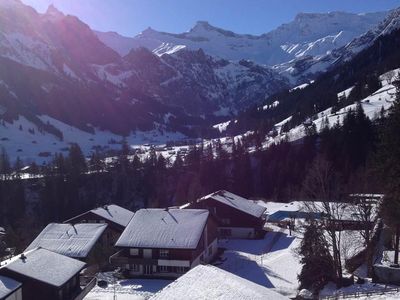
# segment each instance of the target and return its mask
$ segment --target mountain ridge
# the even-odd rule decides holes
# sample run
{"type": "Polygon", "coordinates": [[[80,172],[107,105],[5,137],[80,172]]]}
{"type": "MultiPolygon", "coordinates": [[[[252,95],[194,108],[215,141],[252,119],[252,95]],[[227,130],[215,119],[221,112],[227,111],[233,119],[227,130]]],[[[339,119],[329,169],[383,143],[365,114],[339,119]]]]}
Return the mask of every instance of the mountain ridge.
{"type": "Polygon", "coordinates": [[[97,36],[106,44],[119,51],[120,55],[126,55],[129,49],[142,46],[149,49],[158,55],[174,52],[186,47],[193,49],[201,48],[208,54],[230,60],[250,59],[259,64],[265,64],[271,66],[286,62],[297,57],[308,55],[322,55],[336,48],[343,46],[359,35],[364,33],[369,29],[384,19],[388,12],[382,12],[362,14],[357,14],[341,12],[334,12],[330,13],[299,13],[293,21],[282,25],[271,31],[260,35],[240,34],[214,26],[206,21],[198,21],[189,31],[182,33],[168,33],[152,29],[144,31],[132,38],[124,37],[124,47],[118,47],[118,36],[107,33],[96,32],[97,36]],[[320,22],[325,24],[321,30],[320,22]],[[333,39],[328,37],[337,37],[333,39]],[[319,41],[316,46],[314,44],[319,41]]]}

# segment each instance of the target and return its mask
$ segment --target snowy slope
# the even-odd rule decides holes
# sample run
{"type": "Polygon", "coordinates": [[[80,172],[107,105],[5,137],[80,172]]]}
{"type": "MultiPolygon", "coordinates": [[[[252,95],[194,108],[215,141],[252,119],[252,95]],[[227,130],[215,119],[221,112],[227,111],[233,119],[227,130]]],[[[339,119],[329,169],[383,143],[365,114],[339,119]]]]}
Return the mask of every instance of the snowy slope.
{"type": "MultiPolygon", "coordinates": [[[[387,80],[388,76],[386,75],[389,73],[393,76],[400,73],[399,69],[396,69],[381,75],[380,78],[382,84],[382,88],[381,88],[369,96],[361,100],[360,102],[367,117],[373,120],[378,117],[382,109],[386,111],[392,106],[395,99],[396,87],[387,80]]],[[[333,126],[337,123],[342,124],[345,116],[350,109],[354,111],[356,107],[355,103],[345,107],[334,113],[331,113],[332,108],[329,108],[316,114],[313,118],[313,122],[316,126],[318,132],[322,130],[326,119],[327,118],[329,122],[329,126],[333,126]]],[[[263,146],[267,147],[272,144],[286,139],[289,141],[294,141],[302,138],[306,135],[304,126],[300,125],[292,129],[287,133],[280,133],[280,130],[283,124],[289,121],[291,117],[290,117],[276,124],[275,127],[280,134],[276,137],[268,137],[263,146]]],[[[352,88],[352,86],[344,91],[338,93],[338,100],[339,102],[341,97],[346,97],[352,88]]]]}
{"type": "Polygon", "coordinates": [[[268,232],[263,240],[233,240],[221,241],[219,246],[228,249],[224,251],[223,262],[220,267],[225,270],[241,277],[268,288],[283,295],[291,298],[297,296],[297,290],[299,285],[297,275],[301,269],[301,265],[297,256],[294,250],[299,246],[302,237],[289,236],[287,232],[282,230],[282,232],[268,232]]]}
{"type": "MultiPolygon", "coordinates": [[[[34,161],[38,163],[47,162],[57,153],[67,154],[70,143],[78,143],[86,155],[97,149],[107,150],[116,149],[121,149],[120,143],[124,137],[112,133],[108,131],[97,130],[92,134],[71,126],[47,116],[40,117],[44,122],[48,122],[54,126],[62,132],[64,137],[62,141],[52,134],[45,132],[41,132],[37,126],[20,115],[19,119],[12,123],[4,122],[4,124],[0,124],[0,147],[5,149],[9,156],[13,161],[18,157],[27,163],[34,161]]],[[[127,142],[134,148],[143,144],[164,144],[169,140],[180,140],[186,137],[183,134],[166,132],[161,135],[159,131],[155,130],[146,132],[137,131],[126,138],[127,142]]]]}
{"type": "Polygon", "coordinates": [[[124,56],[133,48],[145,47],[159,55],[176,52],[183,48],[197,49],[201,48],[209,54],[231,60],[249,59],[261,64],[274,65],[289,61],[295,58],[309,55],[313,56],[327,54],[332,50],[345,45],[358,36],[364,33],[377,24],[386,16],[387,12],[363,14],[355,14],[340,12],[322,14],[310,13],[301,13],[291,22],[283,25],[272,31],[259,36],[240,34],[212,26],[208,22],[200,21],[189,31],[181,34],[174,34],[156,31],[149,28],[133,38],[118,36],[114,33],[106,33],[96,32],[97,36],[106,44],[124,56]]]}

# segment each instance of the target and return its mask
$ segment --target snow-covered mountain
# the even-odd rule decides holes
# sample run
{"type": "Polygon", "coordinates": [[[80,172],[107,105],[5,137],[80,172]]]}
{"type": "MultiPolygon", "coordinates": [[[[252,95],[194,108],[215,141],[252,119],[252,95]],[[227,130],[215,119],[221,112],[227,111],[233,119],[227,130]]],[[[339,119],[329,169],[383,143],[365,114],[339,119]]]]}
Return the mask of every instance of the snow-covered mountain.
{"type": "MultiPolygon", "coordinates": [[[[355,15],[342,13],[322,14],[301,14],[291,23],[283,25],[274,31],[260,36],[241,35],[213,27],[205,22],[199,22],[190,32],[176,35],[147,30],[135,38],[122,38],[116,34],[103,34],[94,32],[89,26],[74,16],[65,15],[52,6],[43,15],[18,0],[0,0],[0,139],[11,157],[22,156],[27,159],[39,154],[46,155],[66,148],[77,136],[86,153],[97,147],[112,149],[115,141],[125,136],[136,144],[142,141],[153,142],[216,134],[218,130],[213,129],[212,125],[227,121],[227,117],[257,104],[263,103],[265,99],[279,91],[289,89],[292,84],[281,69],[258,63],[265,59],[277,62],[296,57],[315,57],[330,50],[329,44],[342,45],[354,35],[369,28],[386,14],[355,15]],[[170,38],[169,42],[161,47],[155,43],[159,37],[170,38]],[[327,22],[326,26],[310,26],[322,22],[327,22]],[[306,46],[305,41],[311,41],[312,45],[306,46]],[[346,26],[340,25],[347,19],[346,26]],[[342,32],[334,32],[340,27],[342,32]],[[331,34],[336,39],[328,39],[331,34]],[[264,45],[268,51],[263,53],[264,45]]],[[[386,21],[368,34],[375,37],[396,27],[399,18],[392,14],[391,21],[386,21]]],[[[348,44],[356,48],[357,38],[348,44]]],[[[362,46],[365,41],[359,40],[358,44],[362,46]]]]}
{"type": "Polygon", "coordinates": [[[296,58],[308,56],[318,56],[326,54],[334,49],[342,47],[381,22],[388,13],[384,12],[361,14],[356,14],[341,12],[333,12],[331,13],[299,13],[292,22],[280,26],[274,30],[259,36],[240,34],[212,26],[208,22],[200,21],[189,31],[181,34],[174,34],[156,31],[149,28],[133,38],[124,37],[112,32],[105,33],[96,32],[97,36],[106,44],[122,55],[126,55],[132,48],[145,47],[159,55],[176,52],[183,48],[196,49],[200,48],[210,55],[236,61],[243,59],[248,59],[260,64],[273,65],[284,63],[296,58]]]}
{"type": "Polygon", "coordinates": [[[333,49],[324,55],[305,55],[284,63],[274,66],[274,69],[293,82],[299,81],[303,82],[317,73],[325,71],[333,66],[351,59],[357,54],[370,46],[379,38],[385,35],[389,34],[395,30],[400,28],[400,8],[388,12],[390,13],[380,22],[361,35],[356,37],[344,45],[344,46],[333,49]]]}
{"type": "Polygon", "coordinates": [[[123,57],[100,41],[90,28],[76,17],[63,14],[51,5],[46,13],[40,14],[30,7],[17,0],[1,0],[0,23],[0,92],[4,94],[0,101],[3,118],[10,121],[21,115],[34,120],[42,127],[47,128],[37,116],[42,114],[50,116],[65,123],[90,131],[94,128],[102,128],[121,134],[128,134],[133,130],[151,130],[160,128],[194,134],[198,127],[205,126],[222,115],[227,115],[262,101],[268,96],[287,86],[287,80],[268,67],[264,67],[245,61],[232,62],[207,55],[201,50],[186,50],[160,57],[145,48],[135,48],[123,57]]]}

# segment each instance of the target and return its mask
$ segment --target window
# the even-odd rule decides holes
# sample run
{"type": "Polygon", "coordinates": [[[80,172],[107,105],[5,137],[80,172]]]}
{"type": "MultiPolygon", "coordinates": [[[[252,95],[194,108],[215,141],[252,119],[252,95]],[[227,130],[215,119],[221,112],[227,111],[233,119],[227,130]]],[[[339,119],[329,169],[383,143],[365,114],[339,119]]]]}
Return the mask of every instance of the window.
{"type": "Polygon", "coordinates": [[[225,225],[229,225],[230,223],[230,219],[226,218],[222,218],[221,221],[222,224],[225,225]]]}
{"type": "Polygon", "coordinates": [[[166,273],[170,270],[168,270],[168,266],[158,266],[158,271],[162,273],[166,273]]]}
{"type": "Polygon", "coordinates": [[[130,255],[133,256],[138,256],[139,254],[139,249],[135,249],[134,248],[130,249],[130,255]]]}
{"type": "Polygon", "coordinates": [[[169,250],[164,249],[160,249],[159,256],[163,258],[168,258],[169,256],[169,250]]]}
{"type": "Polygon", "coordinates": [[[231,236],[231,229],[221,229],[220,231],[220,235],[223,237],[227,237],[231,236]]]}
{"type": "Polygon", "coordinates": [[[139,272],[140,270],[140,266],[137,264],[132,264],[131,267],[131,271],[135,272],[139,272]]]}
{"type": "Polygon", "coordinates": [[[185,273],[186,272],[186,268],[184,267],[176,267],[176,273],[185,273]]]}

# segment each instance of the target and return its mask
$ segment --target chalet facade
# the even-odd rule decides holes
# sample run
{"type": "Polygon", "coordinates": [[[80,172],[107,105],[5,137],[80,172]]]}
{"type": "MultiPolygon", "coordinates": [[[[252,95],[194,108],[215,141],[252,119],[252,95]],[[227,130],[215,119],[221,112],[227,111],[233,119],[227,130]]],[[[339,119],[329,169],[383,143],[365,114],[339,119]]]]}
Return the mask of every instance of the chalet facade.
{"type": "MultiPolygon", "coordinates": [[[[95,282],[95,278],[88,287],[80,287],[80,281],[79,274],[86,264],[78,260],[67,257],[42,248],[36,248],[14,257],[5,263],[0,269],[0,276],[10,278],[22,284],[22,290],[20,294],[23,300],[64,300],[83,299],[95,282]]],[[[19,300],[20,298],[13,298],[19,300]]]]}
{"type": "Polygon", "coordinates": [[[90,263],[93,261],[99,260],[103,251],[104,241],[101,241],[108,224],[69,224],[49,223],[36,238],[27,248],[25,251],[28,251],[40,247],[63,255],[90,263]]]}
{"type": "Polygon", "coordinates": [[[0,276],[0,300],[22,300],[22,284],[19,282],[13,279],[8,277],[0,276]]]}
{"type": "Polygon", "coordinates": [[[186,206],[188,208],[208,209],[218,222],[218,233],[221,238],[243,238],[250,239],[259,237],[263,235],[263,228],[265,221],[263,216],[266,209],[252,201],[226,191],[218,191],[197,200],[197,201],[186,206]]]}
{"type": "Polygon", "coordinates": [[[124,208],[114,204],[109,204],[111,205],[107,205],[93,209],[68,220],[63,223],[73,224],[82,223],[103,223],[108,225],[104,235],[105,243],[112,247],[113,247],[124,230],[133,216],[134,214],[133,212],[124,208]]]}
{"type": "Polygon", "coordinates": [[[121,267],[128,275],[142,277],[176,278],[196,266],[203,263],[208,263],[216,256],[218,247],[217,242],[217,225],[207,210],[193,209],[182,210],[180,209],[142,209],[138,210],[115,245],[121,250],[110,258],[111,264],[117,267],[121,267]]]}

